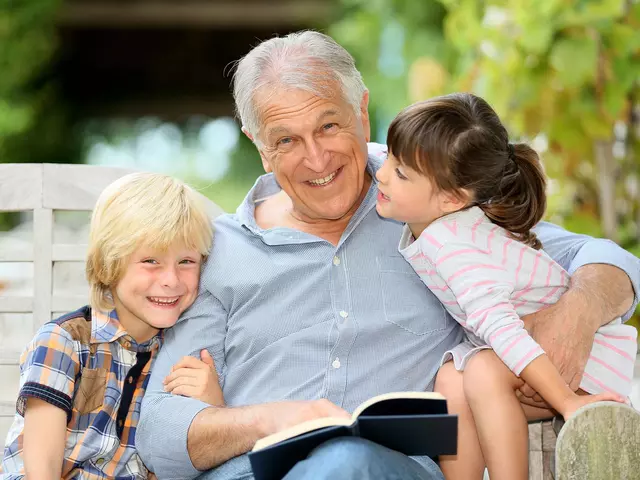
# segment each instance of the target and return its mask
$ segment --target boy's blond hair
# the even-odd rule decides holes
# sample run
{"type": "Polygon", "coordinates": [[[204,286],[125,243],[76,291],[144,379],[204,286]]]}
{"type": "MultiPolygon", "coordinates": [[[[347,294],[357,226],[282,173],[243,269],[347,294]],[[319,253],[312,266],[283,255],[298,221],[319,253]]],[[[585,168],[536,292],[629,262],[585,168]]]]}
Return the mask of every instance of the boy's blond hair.
{"type": "Polygon", "coordinates": [[[213,237],[211,222],[207,212],[204,198],[182,182],[166,175],[142,172],[127,175],[110,184],[101,194],[92,213],[86,269],[86,274],[90,289],[90,302],[92,307],[106,312],[114,308],[110,292],[124,275],[129,257],[140,246],[164,251],[174,244],[183,243],[187,248],[197,250],[204,258],[209,254],[213,237]]]}

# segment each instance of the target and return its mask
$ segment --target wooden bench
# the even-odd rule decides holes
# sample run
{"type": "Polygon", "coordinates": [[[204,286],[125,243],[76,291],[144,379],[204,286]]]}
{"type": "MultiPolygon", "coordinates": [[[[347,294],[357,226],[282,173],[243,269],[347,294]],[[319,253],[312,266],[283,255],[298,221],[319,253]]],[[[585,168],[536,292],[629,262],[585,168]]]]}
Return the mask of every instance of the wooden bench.
{"type": "MultiPolygon", "coordinates": [[[[88,217],[99,194],[109,183],[130,172],[123,169],[80,165],[33,164],[0,164],[0,212],[15,211],[26,212],[31,218],[32,231],[30,235],[0,236],[0,386],[0,439],[4,439],[14,416],[19,380],[18,361],[22,349],[42,323],[87,303],[88,293],[84,273],[88,217]],[[13,266],[14,270],[32,271],[32,279],[16,286],[11,278],[3,278],[2,264],[13,266]],[[75,228],[67,227],[66,235],[57,229],[59,212],[81,212],[75,228]]],[[[529,425],[530,457],[530,480],[545,480],[553,478],[555,459],[564,456],[570,459],[559,463],[557,479],[592,479],[570,460],[581,457],[573,440],[584,428],[571,430],[571,423],[561,430],[558,446],[556,440],[560,424],[549,421],[529,425]]],[[[638,455],[625,461],[637,462],[639,474],[635,478],[640,479],[640,424],[634,416],[640,414],[622,406],[591,409],[582,416],[598,428],[613,427],[607,430],[607,439],[626,434],[628,442],[636,442],[638,455]],[[628,429],[634,426],[638,426],[636,432],[628,429]],[[612,418],[624,419],[616,422],[612,418]]],[[[214,203],[208,202],[213,217],[223,212],[214,203]]],[[[610,444],[617,446],[620,442],[619,438],[610,444]]],[[[584,444],[598,450],[585,440],[584,444]]]]}

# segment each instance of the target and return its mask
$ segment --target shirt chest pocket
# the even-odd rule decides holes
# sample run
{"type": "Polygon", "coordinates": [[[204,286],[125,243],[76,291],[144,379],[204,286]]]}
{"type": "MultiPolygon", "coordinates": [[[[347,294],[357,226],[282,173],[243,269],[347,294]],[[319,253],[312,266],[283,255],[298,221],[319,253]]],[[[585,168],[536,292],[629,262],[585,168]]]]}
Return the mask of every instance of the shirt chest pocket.
{"type": "Polygon", "coordinates": [[[381,299],[386,321],[415,335],[427,335],[447,328],[446,310],[433,294],[424,284],[409,264],[402,257],[398,256],[376,256],[381,293],[381,299]]]}
{"type": "Polygon", "coordinates": [[[108,377],[108,373],[106,369],[102,368],[96,369],[84,369],[81,374],[80,383],[74,401],[74,408],[81,414],[87,414],[99,408],[103,405],[108,377]]]}

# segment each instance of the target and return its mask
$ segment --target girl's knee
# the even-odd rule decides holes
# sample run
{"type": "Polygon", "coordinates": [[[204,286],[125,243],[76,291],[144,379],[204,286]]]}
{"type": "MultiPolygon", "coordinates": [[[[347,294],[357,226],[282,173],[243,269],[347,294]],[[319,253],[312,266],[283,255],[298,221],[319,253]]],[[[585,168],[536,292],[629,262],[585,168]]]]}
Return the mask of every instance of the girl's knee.
{"type": "Polygon", "coordinates": [[[464,396],[463,381],[463,374],[455,368],[453,362],[446,362],[439,370],[436,377],[434,390],[443,395],[448,399],[457,397],[464,396]]]}
{"type": "Polygon", "coordinates": [[[512,373],[509,369],[492,350],[482,350],[474,355],[466,364],[463,376],[463,388],[467,398],[490,395],[495,391],[508,389],[512,391],[522,385],[522,381],[512,373]]]}

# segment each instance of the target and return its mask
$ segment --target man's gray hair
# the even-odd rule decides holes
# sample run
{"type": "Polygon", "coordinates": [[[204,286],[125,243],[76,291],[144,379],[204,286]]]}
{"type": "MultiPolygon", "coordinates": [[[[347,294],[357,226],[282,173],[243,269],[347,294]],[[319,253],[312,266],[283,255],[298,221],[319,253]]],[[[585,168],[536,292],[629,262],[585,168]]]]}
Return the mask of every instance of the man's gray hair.
{"type": "Polygon", "coordinates": [[[254,100],[255,93],[262,89],[273,94],[278,88],[303,90],[324,98],[334,97],[338,92],[354,109],[355,114],[359,117],[362,98],[367,89],[351,55],[330,37],[319,32],[307,30],[290,34],[284,37],[276,37],[263,42],[254,48],[238,62],[233,81],[233,90],[237,113],[245,129],[253,136],[254,142],[258,142],[257,136],[260,131],[260,120],[259,107],[254,100]],[[340,87],[340,92],[334,91],[337,83],[340,87]]]}

